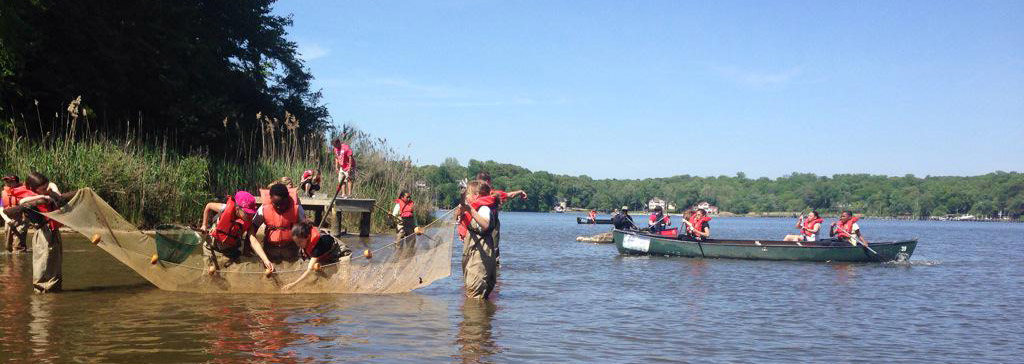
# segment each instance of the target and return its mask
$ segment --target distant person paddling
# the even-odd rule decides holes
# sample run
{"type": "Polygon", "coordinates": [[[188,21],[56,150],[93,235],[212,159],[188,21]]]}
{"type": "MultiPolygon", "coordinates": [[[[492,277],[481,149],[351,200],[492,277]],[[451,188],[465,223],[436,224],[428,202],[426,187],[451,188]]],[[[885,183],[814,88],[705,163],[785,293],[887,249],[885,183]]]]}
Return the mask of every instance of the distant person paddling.
{"type": "Polygon", "coordinates": [[[800,230],[800,234],[794,234],[786,235],[783,240],[786,241],[790,241],[803,242],[801,241],[812,242],[817,241],[817,236],[820,230],[823,220],[819,215],[817,211],[811,211],[806,217],[801,216],[796,224],[796,228],[800,230]]]}
{"type": "Polygon", "coordinates": [[[848,243],[855,246],[859,243],[863,244],[865,247],[868,246],[868,242],[862,235],[860,226],[858,225],[859,218],[853,215],[852,211],[843,211],[840,216],[839,221],[834,222],[831,226],[830,231],[830,236],[836,241],[848,243]]]}
{"type": "Polygon", "coordinates": [[[632,216],[629,215],[629,210],[628,206],[621,206],[620,213],[614,216],[612,220],[613,225],[615,229],[622,230],[638,230],[634,223],[632,216]]]}
{"type": "Polygon", "coordinates": [[[335,158],[335,165],[338,176],[338,188],[342,198],[348,198],[352,193],[352,189],[355,167],[353,152],[349,144],[343,143],[343,139],[347,137],[347,134],[342,134],[341,136],[332,140],[332,152],[335,158]]]}
{"type": "Polygon", "coordinates": [[[687,236],[698,241],[702,241],[710,239],[711,233],[711,229],[709,223],[712,219],[704,209],[697,209],[691,216],[690,220],[684,220],[684,224],[687,225],[687,236]]]}

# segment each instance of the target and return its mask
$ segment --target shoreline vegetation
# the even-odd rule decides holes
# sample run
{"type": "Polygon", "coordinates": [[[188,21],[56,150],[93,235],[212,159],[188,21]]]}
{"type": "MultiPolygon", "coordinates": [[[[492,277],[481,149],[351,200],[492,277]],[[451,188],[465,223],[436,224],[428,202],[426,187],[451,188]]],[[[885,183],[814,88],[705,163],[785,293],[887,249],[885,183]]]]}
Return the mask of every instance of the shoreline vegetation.
{"type": "MultiPolygon", "coordinates": [[[[201,148],[184,153],[169,137],[149,134],[144,127],[130,126],[118,137],[90,130],[88,118],[81,114],[79,103],[73,102],[66,113],[56,113],[54,122],[10,118],[0,121],[0,149],[5,157],[0,160],[0,172],[24,177],[30,171],[42,172],[66,190],[91,187],[120,214],[140,228],[150,228],[162,223],[197,224],[206,202],[221,202],[236,190],[246,190],[253,193],[284,176],[290,177],[297,184],[304,169],[319,169],[322,173],[321,194],[333,195],[337,178],[328,144],[328,132],[311,134],[301,137],[294,132],[297,121],[287,113],[283,123],[258,113],[263,125],[256,157],[216,157],[201,148]],[[37,123],[43,137],[39,139],[24,136],[37,123]],[[50,130],[43,129],[46,124],[52,125],[50,130]]],[[[382,208],[373,212],[374,233],[389,231],[394,225],[393,219],[384,215],[400,190],[410,191],[417,202],[415,214],[420,223],[427,223],[432,219],[433,203],[432,196],[415,187],[414,169],[409,158],[398,153],[382,139],[375,138],[354,128],[344,127],[335,134],[345,134],[356,153],[357,181],[354,187],[354,195],[361,198],[374,198],[382,208]]],[[[344,226],[358,226],[357,216],[345,216],[344,226]]]]}
{"type": "Polygon", "coordinates": [[[516,165],[489,161],[470,160],[465,166],[452,157],[440,164],[416,167],[422,179],[432,189],[439,206],[448,206],[458,199],[458,180],[473,176],[480,171],[488,171],[494,180],[495,186],[509,190],[521,189],[529,192],[530,198],[525,201],[510,201],[506,209],[517,211],[551,211],[562,202],[570,209],[608,211],[625,205],[635,211],[644,211],[650,199],[659,198],[679,208],[668,211],[677,212],[702,202],[717,206],[720,211],[736,215],[771,216],[790,217],[816,209],[825,216],[836,215],[843,210],[851,210],[857,215],[890,219],[953,219],[971,214],[978,220],[1017,221],[1024,219],[1024,173],[999,171],[978,176],[929,176],[921,178],[909,174],[901,177],[865,174],[842,174],[823,176],[807,173],[794,173],[774,179],[765,178],[749,179],[742,171],[733,176],[701,177],[685,175],[662,178],[632,179],[594,179],[586,175],[578,176],[558,175],[543,171],[532,171],[516,165]]]}

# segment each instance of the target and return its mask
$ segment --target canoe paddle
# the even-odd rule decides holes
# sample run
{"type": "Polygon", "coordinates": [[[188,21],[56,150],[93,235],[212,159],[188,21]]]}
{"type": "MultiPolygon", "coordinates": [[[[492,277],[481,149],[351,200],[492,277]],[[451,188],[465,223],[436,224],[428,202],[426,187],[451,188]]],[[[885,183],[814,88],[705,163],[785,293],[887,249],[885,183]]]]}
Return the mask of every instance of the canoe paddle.
{"type": "Polygon", "coordinates": [[[878,253],[867,245],[866,240],[861,242],[861,239],[857,239],[856,235],[843,229],[837,225],[836,230],[840,231],[849,235],[849,239],[854,246],[860,245],[867,255],[871,258],[877,261],[882,261],[882,259],[878,253]]]}

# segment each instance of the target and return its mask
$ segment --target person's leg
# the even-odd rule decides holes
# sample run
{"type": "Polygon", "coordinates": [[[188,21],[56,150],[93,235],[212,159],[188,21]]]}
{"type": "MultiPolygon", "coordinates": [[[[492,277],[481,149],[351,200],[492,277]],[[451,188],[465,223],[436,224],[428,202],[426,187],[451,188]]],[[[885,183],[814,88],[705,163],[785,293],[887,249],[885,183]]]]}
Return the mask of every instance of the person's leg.
{"type": "Polygon", "coordinates": [[[33,240],[33,287],[37,293],[43,293],[60,291],[62,284],[62,244],[59,230],[55,231],[51,231],[48,227],[42,227],[37,231],[33,240]]]}

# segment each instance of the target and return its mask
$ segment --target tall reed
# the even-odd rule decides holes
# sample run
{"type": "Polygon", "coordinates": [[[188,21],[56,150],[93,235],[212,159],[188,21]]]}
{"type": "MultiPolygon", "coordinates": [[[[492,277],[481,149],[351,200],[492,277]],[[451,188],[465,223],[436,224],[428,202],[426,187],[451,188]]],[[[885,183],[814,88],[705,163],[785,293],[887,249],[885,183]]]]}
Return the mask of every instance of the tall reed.
{"type": "MultiPolygon", "coordinates": [[[[323,174],[322,194],[333,195],[336,177],[328,136],[343,131],[355,152],[357,175],[353,194],[357,197],[376,199],[383,210],[390,210],[391,202],[401,190],[411,191],[417,202],[417,216],[424,222],[430,218],[433,204],[430,194],[417,189],[410,160],[389,147],[384,139],[374,138],[352,127],[343,127],[339,130],[322,130],[302,136],[298,132],[300,121],[288,112],[281,119],[259,114],[260,130],[244,130],[227,118],[222,121],[229,134],[241,141],[234,155],[214,157],[203,151],[181,152],[168,137],[145,134],[141,119],[127,127],[117,136],[91,129],[87,109],[82,108],[80,98],[71,102],[66,110],[53,114],[58,123],[50,130],[40,130],[41,138],[25,138],[27,129],[38,124],[42,129],[41,114],[37,112],[37,120],[28,120],[23,117],[0,120],[0,174],[14,174],[24,177],[29,171],[40,171],[64,189],[92,187],[119,212],[135,224],[145,227],[167,222],[192,223],[198,220],[206,202],[223,201],[223,197],[238,190],[247,190],[256,193],[272,181],[288,175],[297,185],[304,169],[319,169],[323,174]]],[[[373,213],[375,231],[384,231],[394,225],[381,209],[373,213]]],[[[354,226],[354,220],[346,220],[346,226],[354,226]]]]}

